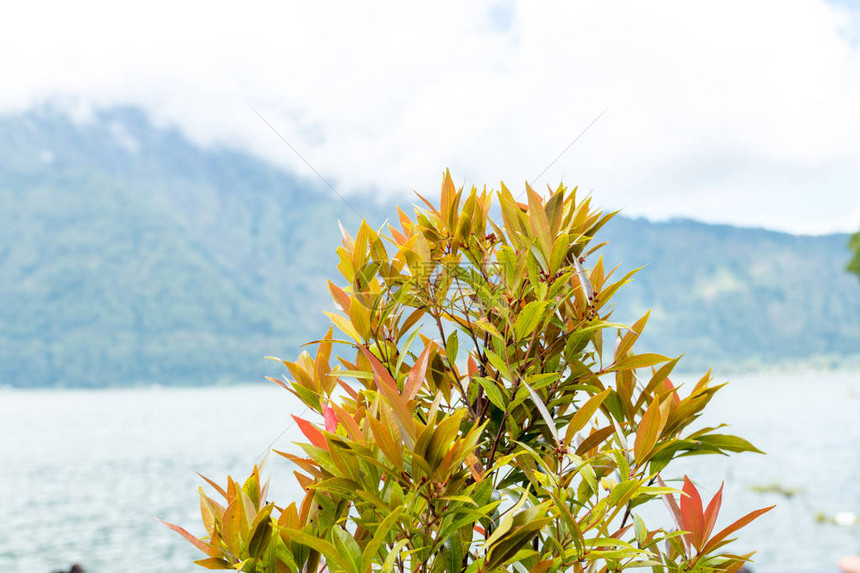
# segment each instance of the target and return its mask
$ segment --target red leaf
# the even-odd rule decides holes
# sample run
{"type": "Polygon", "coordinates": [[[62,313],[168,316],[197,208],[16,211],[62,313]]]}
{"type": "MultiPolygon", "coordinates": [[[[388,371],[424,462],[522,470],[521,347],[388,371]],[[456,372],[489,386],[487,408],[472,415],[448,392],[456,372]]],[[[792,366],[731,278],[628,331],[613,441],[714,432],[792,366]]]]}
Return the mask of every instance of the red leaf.
{"type": "Polygon", "coordinates": [[[707,553],[710,549],[718,544],[734,532],[748,524],[761,515],[769,511],[776,506],[772,506],[756,510],[746,515],[725,528],[712,538],[709,541],[702,551],[707,553]]]}
{"type": "Polygon", "coordinates": [[[694,547],[700,550],[704,543],[704,517],[701,498],[696,488],[685,474],[684,481],[683,491],[685,495],[681,495],[680,505],[683,529],[690,532],[690,539],[694,547]]]}
{"type": "Polygon", "coordinates": [[[160,522],[179,534],[184,538],[191,543],[205,554],[211,557],[217,556],[219,552],[217,548],[199,539],[191,534],[183,528],[177,525],[165,522],[159,519],[160,522]]]}
{"type": "Polygon", "coordinates": [[[322,432],[313,424],[305,420],[294,415],[291,415],[299,427],[299,428],[312,445],[324,449],[328,450],[328,445],[322,432]]]}
{"type": "Polygon", "coordinates": [[[723,483],[716,494],[714,495],[705,511],[704,518],[704,523],[705,529],[702,539],[707,540],[710,536],[713,530],[721,505],[724,483],[723,483]]]}
{"type": "Polygon", "coordinates": [[[325,405],[323,407],[323,411],[325,423],[325,430],[330,433],[335,433],[337,429],[338,422],[333,409],[331,406],[325,405]]]}

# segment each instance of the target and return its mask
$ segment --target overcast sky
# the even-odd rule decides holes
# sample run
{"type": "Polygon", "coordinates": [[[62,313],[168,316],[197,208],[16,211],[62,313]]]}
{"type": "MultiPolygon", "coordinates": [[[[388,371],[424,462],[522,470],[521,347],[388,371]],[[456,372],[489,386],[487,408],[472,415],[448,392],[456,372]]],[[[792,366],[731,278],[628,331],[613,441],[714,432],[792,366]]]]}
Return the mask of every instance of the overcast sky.
{"type": "Polygon", "coordinates": [[[305,176],[316,176],[254,112],[258,112],[343,194],[371,190],[405,197],[413,190],[433,195],[447,166],[459,183],[522,188],[526,179],[543,188],[561,181],[591,192],[599,205],[657,219],[677,216],[811,233],[860,228],[860,7],[809,0],[769,2],[434,2],[426,4],[366,2],[190,2],[153,0],[134,4],[112,1],[45,2],[33,0],[5,5],[0,23],[0,110],[18,110],[47,99],[108,105],[126,103],[144,105],[160,123],[177,125],[198,142],[247,148],[305,176]],[[554,165],[541,173],[599,114],[604,113],[554,165]]]}

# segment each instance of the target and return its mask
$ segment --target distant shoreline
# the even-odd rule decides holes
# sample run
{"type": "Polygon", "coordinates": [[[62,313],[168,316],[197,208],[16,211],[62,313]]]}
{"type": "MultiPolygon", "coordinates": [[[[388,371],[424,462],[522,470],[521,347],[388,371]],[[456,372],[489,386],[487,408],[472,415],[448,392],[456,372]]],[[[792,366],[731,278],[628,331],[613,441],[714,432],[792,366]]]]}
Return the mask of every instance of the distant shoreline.
{"type": "MultiPolygon", "coordinates": [[[[806,376],[819,374],[838,375],[860,375],[860,355],[856,358],[843,360],[834,366],[832,358],[819,358],[788,363],[748,365],[742,362],[726,368],[721,368],[719,364],[711,365],[712,375],[719,378],[734,377],[806,376]]],[[[182,381],[171,384],[148,382],[130,384],[102,385],[98,386],[86,385],[16,386],[0,384],[0,391],[50,391],[61,390],[84,391],[115,390],[149,390],[153,391],[225,388],[235,388],[268,386],[275,387],[275,385],[264,380],[231,380],[223,379],[215,383],[209,384],[186,383],[182,381]]],[[[701,377],[709,368],[685,368],[682,359],[672,378],[686,379],[701,377]]]]}

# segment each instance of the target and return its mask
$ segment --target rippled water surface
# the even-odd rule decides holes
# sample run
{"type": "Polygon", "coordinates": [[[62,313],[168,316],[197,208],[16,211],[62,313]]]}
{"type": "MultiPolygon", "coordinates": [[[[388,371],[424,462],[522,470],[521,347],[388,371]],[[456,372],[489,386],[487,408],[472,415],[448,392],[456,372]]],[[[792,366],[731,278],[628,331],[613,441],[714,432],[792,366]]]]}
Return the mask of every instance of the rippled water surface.
{"type": "MultiPolygon", "coordinates": [[[[272,385],[224,388],[79,391],[0,391],[0,572],[48,573],[78,562],[90,573],[187,572],[199,570],[190,562],[203,556],[158,522],[156,518],[182,524],[199,533],[196,488],[203,483],[193,471],[221,479],[224,475],[245,476],[257,457],[288,426],[289,414],[302,410],[287,393],[272,385]]],[[[729,422],[731,431],[751,440],[769,455],[746,454],[729,458],[710,456],[687,458],[675,470],[688,473],[710,496],[725,479],[723,522],[733,519],[754,508],[777,503],[779,507],[746,529],[735,546],[739,550],[758,550],[753,569],[762,572],[834,571],[834,562],[844,554],[860,552],[860,527],[817,523],[815,514],[860,513],[860,374],[738,377],[715,398],[702,423],[729,422]],[[756,493],[750,488],[769,484],[801,491],[792,497],[771,493],[756,493]]],[[[272,497],[280,502],[296,494],[289,464],[275,455],[266,464],[272,479],[272,497]]],[[[292,428],[275,444],[282,449],[298,437],[292,428]]],[[[664,519],[662,506],[658,505],[647,518],[664,519]]]]}

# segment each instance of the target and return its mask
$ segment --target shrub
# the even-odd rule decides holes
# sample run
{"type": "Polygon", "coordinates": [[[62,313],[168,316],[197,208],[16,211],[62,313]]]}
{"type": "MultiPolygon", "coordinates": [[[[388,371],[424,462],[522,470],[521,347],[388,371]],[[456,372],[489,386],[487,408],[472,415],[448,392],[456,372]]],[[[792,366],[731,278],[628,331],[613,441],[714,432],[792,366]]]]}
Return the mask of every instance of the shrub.
{"type": "Polygon", "coordinates": [[[307,443],[301,444],[306,457],[281,453],[298,467],[295,475],[305,492],[303,500],[281,507],[267,500],[257,466],[242,486],[228,477],[226,489],[207,479],[225,501],[219,502],[200,492],[205,537],[198,539],[177,526],[171,526],[209,556],[197,563],[207,568],[270,572],[348,571],[479,572],[510,570],[535,573],[566,571],[597,573],[645,566],[657,571],[735,571],[750,557],[726,552],[729,535],[768,509],[754,511],[714,535],[722,489],[704,509],[699,492],[685,475],[681,491],[662,481],[673,460],[685,455],[757,451],[748,441],[709,428],[689,429],[721,386],[713,384],[710,372],[688,388],[675,387],[669,377],[679,359],[633,351],[649,315],[628,326],[611,322],[613,296],[633,275],[614,278],[595,257],[594,234],[611,219],[560,185],[545,201],[527,185],[528,204],[519,203],[503,184],[498,194],[502,222],[491,219],[491,192],[457,189],[446,172],[438,208],[429,202],[411,218],[399,210],[399,229],[389,225],[386,237],[363,222],[354,238],[344,230],[338,268],[346,283],[327,285],[341,313],[328,315],[345,338],[335,338],[331,329],[316,345],[315,357],[305,352],[294,362],[284,361],[291,379],[280,383],[318,416],[318,423],[295,417],[307,443]],[[636,508],[661,499],[667,502],[674,523],[668,527],[646,524],[636,508]],[[611,354],[603,342],[616,334],[611,354]],[[332,367],[334,345],[343,350],[332,367]]]}
{"type": "Polygon", "coordinates": [[[851,236],[848,245],[848,247],[852,255],[851,259],[847,265],[846,269],[847,271],[856,275],[860,279],[860,231],[851,236]]]}

